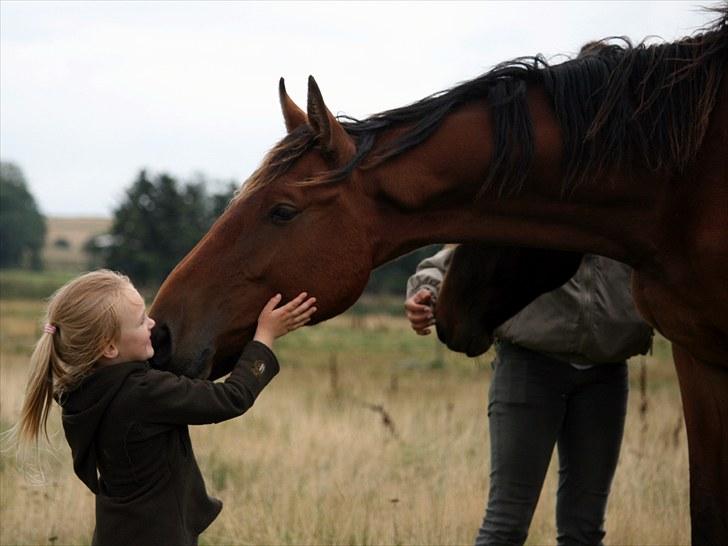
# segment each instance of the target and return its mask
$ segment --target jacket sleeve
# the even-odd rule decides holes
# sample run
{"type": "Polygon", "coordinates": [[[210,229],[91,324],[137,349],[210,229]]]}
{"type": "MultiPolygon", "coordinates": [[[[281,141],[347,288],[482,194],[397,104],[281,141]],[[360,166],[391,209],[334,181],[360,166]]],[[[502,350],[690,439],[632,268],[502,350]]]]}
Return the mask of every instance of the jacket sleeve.
{"type": "Polygon", "coordinates": [[[437,298],[440,286],[443,280],[455,249],[457,245],[446,245],[445,247],[432,256],[425,259],[419,263],[414,274],[407,280],[406,295],[406,299],[408,299],[421,289],[426,288],[432,293],[434,301],[437,298]]]}
{"type": "Polygon", "coordinates": [[[241,415],[251,407],[258,395],[279,371],[279,364],[273,352],[266,345],[252,340],[246,347],[231,373],[224,382],[215,382],[208,380],[190,378],[159,370],[147,370],[136,385],[138,420],[147,422],[171,424],[207,424],[219,422],[241,415]]]}

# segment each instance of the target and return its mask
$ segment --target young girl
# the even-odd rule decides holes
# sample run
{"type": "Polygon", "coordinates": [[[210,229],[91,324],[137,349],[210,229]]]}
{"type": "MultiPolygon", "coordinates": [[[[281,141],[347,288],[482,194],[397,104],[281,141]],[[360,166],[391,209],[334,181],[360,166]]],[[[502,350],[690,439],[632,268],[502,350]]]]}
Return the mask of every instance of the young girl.
{"type": "Polygon", "coordinates": [[[255,338],[246,347],[231,374],[224,383],[181,377],[151,368],[146,361],[155,353],[149,337],[155,321],[146,315],[144,301],[127,277],[105,269],[80,276],[57,291],[48,305],[46,324],[31,358],[32,370],[18,428],[21,442],[37,441],[41,431],[46,434],[47,413],[54,398],[61,406],[64,431],[71,448],[75,473],[96,496],[96,526],[92,544],[109,545],[195,545],[199,534],[210,525],[222,508],[222,502],[208,495],[191,446],[187,425],[220,422],[243,414],[279,370],[279,364],[271,349],[274,339],[305,325],[316,310],[314,300],[303,293],[279,309],[280,294],[271,299],[260,313],[255,338]]]}

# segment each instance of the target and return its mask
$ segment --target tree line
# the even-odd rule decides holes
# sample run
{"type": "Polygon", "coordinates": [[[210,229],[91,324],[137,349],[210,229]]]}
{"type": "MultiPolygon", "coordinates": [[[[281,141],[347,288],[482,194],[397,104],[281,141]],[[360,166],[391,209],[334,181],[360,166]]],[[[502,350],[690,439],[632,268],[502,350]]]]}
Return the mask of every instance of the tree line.
{"type": "Polygon", "coordinates": [[[0,267],[4,268],[13,267],[23,267],[36,270],[42,268],[41,253],[46,233],[46,222],[44,217],[40,212],[34,198],[28,189],[27,182],[21,169],[15,164],[8,162],[0,162],[0,267]]]}
{"type": "MultiPolygon", "coordinates": [[[[235,181],[211,181],[200,175],[191,180],[180,180],[167,173],[152,174],[142,169],[126,190],[121,203],[114,209],[109,233],[93,237],[86,243],[85,248],[89,255],[89,268],[105,267],[126,273],[139,286],[154,290],[206,232],[225,209],[239,186],[235,181]]],[[[0,267],[42,268],[41,254],[46,234],[46,222],[28,188],[27,182],[20,168],[12,163],[2,162],[0,188],[0,267]]],[[[378,294],[385,293],[403,295],[406,280],[421,259],[434,253],[438,245],[432,245],[402,257],[379,268],[372,273],[366,292],[378,294]]]]}

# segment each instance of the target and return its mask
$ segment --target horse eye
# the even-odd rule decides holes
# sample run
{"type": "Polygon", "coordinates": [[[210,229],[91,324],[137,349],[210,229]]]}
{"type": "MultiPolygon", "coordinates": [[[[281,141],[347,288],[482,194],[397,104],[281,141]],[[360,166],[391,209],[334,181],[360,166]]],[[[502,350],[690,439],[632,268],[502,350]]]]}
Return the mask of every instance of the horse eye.
{"type": "Polygon", "coordinates": [[[272,208],[269,214],[270,219],[277,224],[283,224],[291,221],[294,217],[298,215],[299,211],[294,207],[290,205],[284,204],[278,204],[272,208]]]}

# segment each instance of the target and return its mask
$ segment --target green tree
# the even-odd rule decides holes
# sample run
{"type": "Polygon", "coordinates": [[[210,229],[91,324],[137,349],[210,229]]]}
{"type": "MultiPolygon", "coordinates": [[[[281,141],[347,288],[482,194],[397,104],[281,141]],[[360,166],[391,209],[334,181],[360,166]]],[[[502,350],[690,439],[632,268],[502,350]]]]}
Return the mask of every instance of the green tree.
{"type": "Polygon", "coordinates": [[[46,232],[46,224],[45,219],[40,213],[34,198],[27,188],[26,180],[20,168],[15,164],[8,162],[0,162],[0,267],[29,267],[35,269],[42,269],[41,251],[44,243],[46,232]]]}
{"type": "Polygon", "coordinates": [[[109,247],[105,262],[108,267],[125,272],[137,283],[147,286],[158,285],[206,232],[222,211],[232,195],[236,185],[228,183],[221,193],[210,194],[207,188],[208,182],[200,176],[193,182],[181,183],[168,174],[160,174],[152,178],[142,170],[127,192],[125,200],[115,212],[111,232],[113,244],[109,247]]]}

